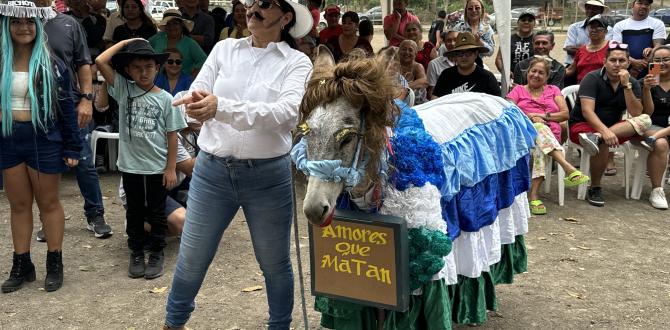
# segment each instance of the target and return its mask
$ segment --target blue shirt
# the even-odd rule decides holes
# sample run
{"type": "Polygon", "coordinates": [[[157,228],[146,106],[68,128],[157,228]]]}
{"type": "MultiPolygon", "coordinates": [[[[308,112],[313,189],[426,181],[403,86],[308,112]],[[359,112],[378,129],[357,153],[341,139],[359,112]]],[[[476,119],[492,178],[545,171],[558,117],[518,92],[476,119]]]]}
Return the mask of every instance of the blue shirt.
{"type": "Polygon", "coordinates": [[[191,76],[183,73],[181,73],[177,80],[174,90],[170,90],[169,82],[167,76],[164,72],[160,72],[156,77],[155,81],[155,85],[171,94],[173,97],[177,93],[183,91],[187,91],[190,87],[192,80],[191,76]]]}

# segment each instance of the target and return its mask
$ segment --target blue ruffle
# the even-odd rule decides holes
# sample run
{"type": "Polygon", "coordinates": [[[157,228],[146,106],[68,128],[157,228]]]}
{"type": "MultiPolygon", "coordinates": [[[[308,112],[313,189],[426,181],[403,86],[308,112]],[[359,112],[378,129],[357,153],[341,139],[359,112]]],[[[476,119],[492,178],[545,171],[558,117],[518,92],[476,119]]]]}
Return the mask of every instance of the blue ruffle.
{"type": "Polygon", "coordinates": [[[438,143],[426,131],[421,118],[418,117],[415,110],[408,108],[406,104],[397,102],[401,112],[397,122],[391,142],[394,153],[392,163],[395,168],[391,178],[391,182],[397,190],[402,191],[412,186],[421,187],[427,182],[439,187],[443,185],[445,181],[444,174],[444,168],[442,152],[438,143]]]}
{"type": "Polygon", "coordinates": [[[451,200],[443,196],[441,202],[443,219],[447,222],[447,227],[449,235],[452,240],[459,236],[461,231],[474,232],[479,231],[482,227],[492,224],[497,217],[500,210],[511,206],[516,196],[528,190],[530,186],[529,163],[530,156],[527,155],[516,161],[516,165],[509,170],[487,176],[478,183],[471,187],[463,187],[451,200]]]}
{"type": "Polygon", "coordinates": [[[454,197],[464,187],[472,187],[490,175],[506,171],[516,166],[518,160],[528,155],[534,144],[536,132],[531,123],[523,113],[514,105],[504,109],[502,115],[497,119],[488,123],[471,127],[467,129],[452,140],[441,145],[444,167],[445,184],[440,187],[442,196],[448,200],[454,197]]]}

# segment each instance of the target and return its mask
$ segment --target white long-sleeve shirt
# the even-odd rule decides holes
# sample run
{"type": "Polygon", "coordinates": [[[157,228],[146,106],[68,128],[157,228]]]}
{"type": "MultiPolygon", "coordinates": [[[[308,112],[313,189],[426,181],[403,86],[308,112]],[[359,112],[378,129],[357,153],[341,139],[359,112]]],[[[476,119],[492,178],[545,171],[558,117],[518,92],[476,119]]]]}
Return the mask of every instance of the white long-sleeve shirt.
{"type": "Polygon", "coordinates": [[[252,47],[251,37],[241,39],[226,39],[216,44],[190,88],[191,91],[202,90],[209,92],[218,97],[217,113],[214,118],[204,122],[198,140],[198,144],[202,151],[221,157],[233,157],[239,159],[260,159],[277,157],[288,153],[291,147],[291,131],[297,124],[299,117],[299,108],[312,67],[311,63],[307,56],[291,47],[285,42],[271,43],[265,48],[252,47]]]}

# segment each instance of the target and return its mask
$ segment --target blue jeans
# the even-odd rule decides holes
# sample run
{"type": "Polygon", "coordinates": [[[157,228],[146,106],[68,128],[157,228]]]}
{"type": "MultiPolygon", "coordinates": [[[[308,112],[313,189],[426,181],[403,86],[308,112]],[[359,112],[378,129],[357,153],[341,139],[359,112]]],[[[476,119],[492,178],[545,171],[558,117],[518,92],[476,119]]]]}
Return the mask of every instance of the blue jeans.
{"type": "Polygon", "coordinates": [[[271,159],[243,160],[217,157],[202,151],[197,158],[190,186],[186,219],[181,238],[179,254],[167,305],[166,326],[177,327],[185,325],[195,307],[194,300],[220,243],[223,234],[240,207],[244,213],[250,233],[255,256],[264,275],[269,309],[269,329],[289,329],[294,301],[294,291],[293,274],[290,257],[290,231],[293,213],[292,181],[289,156],[283,156],[271,159]]]}
{"type": "Polygon", "coordinates": [[[98,175],[94,164],[95,158],[90,147],[91,130],[92,124],[84,128],[80,129],[80,136],[83,144],[79,162],[75,168],[77,181],[80,191],[84,199],[84,209],[87,220],[98,214],[104,214],[104,208],[98,175]]]}

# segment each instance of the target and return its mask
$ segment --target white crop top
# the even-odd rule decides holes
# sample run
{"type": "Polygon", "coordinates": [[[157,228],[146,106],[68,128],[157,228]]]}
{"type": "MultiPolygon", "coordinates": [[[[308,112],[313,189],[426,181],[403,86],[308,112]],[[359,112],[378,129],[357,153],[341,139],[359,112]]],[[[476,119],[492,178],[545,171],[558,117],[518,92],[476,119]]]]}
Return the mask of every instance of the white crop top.
{"type": "Polygon", "coordinates": [[[11,103],[11,110],[25,110],[29,111],[31,109],[30,105],[30,97],[28,94],[28,72],[20,72],[12,71],[11,103]]]}

